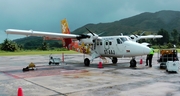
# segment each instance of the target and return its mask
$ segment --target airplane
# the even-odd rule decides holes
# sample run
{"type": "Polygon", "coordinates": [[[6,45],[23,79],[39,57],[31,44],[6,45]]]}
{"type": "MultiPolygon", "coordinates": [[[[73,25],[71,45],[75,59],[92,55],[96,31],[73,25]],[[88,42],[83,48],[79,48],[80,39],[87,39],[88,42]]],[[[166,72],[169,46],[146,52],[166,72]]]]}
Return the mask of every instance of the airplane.
{"type": "MultiPolygon", "coordinates": [[[[66,19],[63,19],[61,22],[62,33],[45,32],[39,31],[28,30],[10,29],[5,30],[6,33],[9,34],[23,35],[30,36],[37,36],[44,37],[44,39],[49,39],[49,40],[53,38],[58,40],[62,40],[64,44],[63,44],[67,49],[72,50],[78,51],[78,52],[90,55],[91,57],[91,61],[92,61],[96,58],[101,57],[101,59],[106,58],[106,57],[110,58],[113,64],[116,64],[118,60],[117,58],[128,57],[132,57],[132,59],[130,61],[130,67],[136,67],[136,63],[137,63],[134,57],[136,56],[140,56],[149,54],[150,52],[150,48],[139,43],[133,41],[129,39],[129,36],[119,36],[121,35],[115,36],[99,36],[96,34],[92,32],[87,28],[85,29],[87,29],[89,33],[87,34],[82,34],[78,35],[74,34],[71,34],[66,19]]],[[[89,66],[90,64],[90,59],[88,58],[84,58],[84,64],[85,66],[89,66]]]]}

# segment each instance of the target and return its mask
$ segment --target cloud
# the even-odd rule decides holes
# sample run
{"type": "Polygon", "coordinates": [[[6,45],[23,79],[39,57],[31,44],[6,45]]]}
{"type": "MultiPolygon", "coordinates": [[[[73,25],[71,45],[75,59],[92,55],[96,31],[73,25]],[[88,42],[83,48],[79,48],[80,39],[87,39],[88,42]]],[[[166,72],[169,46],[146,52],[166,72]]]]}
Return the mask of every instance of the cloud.
{"type": "Polygon", "coordinates": [[[89,0],[37,0],[0,0],[0,30],[4,30],[9,28],[20,29],[25,29],[29,30],[30,29],[35,30],[42,31],[61,32],[60,27],[60,20],[67,18],[70,28],[71,32],[72,31],[89,23],[103,23],[116,21],[121,19],[130,17],[139,14],[143,12],[156,12],[162,10],[171,10],[180,11],[180,5],[179,7],[180,1],[178,0],[172,0],[174,1],[166,0],[89,0]]]}

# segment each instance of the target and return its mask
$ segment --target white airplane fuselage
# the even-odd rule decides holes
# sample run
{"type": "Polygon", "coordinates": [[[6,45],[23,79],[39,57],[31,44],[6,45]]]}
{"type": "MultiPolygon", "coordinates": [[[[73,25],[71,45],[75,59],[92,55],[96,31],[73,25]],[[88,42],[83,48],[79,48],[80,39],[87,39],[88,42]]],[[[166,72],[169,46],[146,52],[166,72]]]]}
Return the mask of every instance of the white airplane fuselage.
{"type": "Polygon", "coordinates": [[[133,41],[129,40],[127,36],[106,36],[108,37],[103,37],[100,39],[95,41],[94,46],[93,44],[93,49],[101,55],[101,56],[106,57],[131,57],[145,55],[149,54],[150,50],[150,48],[148,47],[133,41]]]}

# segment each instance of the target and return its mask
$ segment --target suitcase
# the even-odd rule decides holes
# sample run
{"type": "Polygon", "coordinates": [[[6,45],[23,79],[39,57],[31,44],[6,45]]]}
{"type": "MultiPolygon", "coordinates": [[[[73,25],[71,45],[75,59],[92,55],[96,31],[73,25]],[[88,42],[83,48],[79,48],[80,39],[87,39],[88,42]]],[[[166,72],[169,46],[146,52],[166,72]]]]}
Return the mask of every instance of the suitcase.
{"type": "Polygon", "coordinates": [[[180,63],[179,61],[167,61],[166,64],[166,71],[169,72],[177,72],[178,74],[180,63]]]}

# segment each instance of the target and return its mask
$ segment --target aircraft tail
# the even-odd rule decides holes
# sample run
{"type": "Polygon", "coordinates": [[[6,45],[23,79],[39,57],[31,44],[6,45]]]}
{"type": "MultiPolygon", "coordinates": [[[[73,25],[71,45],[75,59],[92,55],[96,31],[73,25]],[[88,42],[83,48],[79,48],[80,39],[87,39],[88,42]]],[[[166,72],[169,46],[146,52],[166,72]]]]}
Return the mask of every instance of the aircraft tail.
{"type": "MultiPolygon", "coordinates": [[[[90,46],[86,46],[83,44],[79,45],[79,41],[75,40],[71,39],[73,38],[68,38],[54,37],[47,37],[43,39],[48,40],[62,40],[63,46],[64,47],[68,49],[69,50],[73,50],[78,52],[83,53],[89,54],[90,52],[90,46]]],[[[62,19],[64,20],[61,20],[61,26],[62,34],[70,34],[70,32],[67,20],[66,19],[62,19]]]]}
{"type": "MultiPolygon", "coordinates": [[[[64,47],[70,49],[68,50],[72,50],[82,53],[89,54],[90,52],[90,47],[86,46],[84,45],[86,44],[83,44],[79,45],[79,41],[71,39],[72,38],[63,38],[62,42],[63,40],[63,45],[64,47]]],[[[65,19],[64,18],[61,22],[62,33],[65,34],[70,34],[70,32],[67,20],[65,19]]]]}
{"type": "MultiPolygon", "coordinates": [[[[66,19],[62,19],[64,20],[61,20],[61,29],[63,34],[70,34],[70,32],[67,20],[66,19]]],[[[63,38],[62,43],[63,41],[63,46],[68,49],[72,50],[72,39],[70,38],[63,38]]]]}
{"type": "Polygon", "coordinates": [[[70,34],[70,32],[67,20],[65,19],[64,18],[61,22],[61,29],[63,34],[70,34]]]}
{"type": "MultiPolygon", "coordinates": [[[[71,45],[72,41],[72,39],[70,38],[66,38],[56,37],[52,37],[46,36],[45,35],[44,40],[62,40],[63,46],[64,47],[71,50],[72,49],[70,45],[71,45]]],[[[67,19],[63,19],[61,22],[61,29],[63,34],[70,34],[70,32],[67,21],[65,20],[67,19]]]]}

